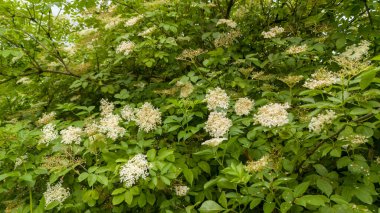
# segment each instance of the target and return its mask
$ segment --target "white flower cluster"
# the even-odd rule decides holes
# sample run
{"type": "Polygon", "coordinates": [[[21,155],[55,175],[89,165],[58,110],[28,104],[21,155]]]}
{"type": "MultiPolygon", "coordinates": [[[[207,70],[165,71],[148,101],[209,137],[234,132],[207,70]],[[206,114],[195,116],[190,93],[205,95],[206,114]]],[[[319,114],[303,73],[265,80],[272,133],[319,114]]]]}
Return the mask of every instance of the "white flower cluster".
{"type": "Polygon", "coordinates": [[[105,29],[111,29],[115,27],[121,22],[124,20],[120,17],[120,14],[119,16],[108,18],[107,18],[103,20],[102,21],[108,24],[105,25],[105,29]]]}
{"type": "Polygon", "coordinates": [[[219,19],[216,25],[217,26],[223,24],[224,24],[231,28],[235,28],[237,27],[237,23],[232,20],[226,19],[219,19]]]}
{"type": "Polygon", "coordinates": [[[318,89],[332,85],[338,83],[340,80],[338,76],[330,71],[328,71],[324,68],[321,68],[311,75],[313,77],[306,80],[303,86],[309,89],[318,89]]]}
{"type": "Polygon", "coordinates": [[[270,160],[268,155],[267,155],[265,156],[264,156],[257,161],[248,161],[246,167],[245,165],[245,170],[248,172],[252,173],[262,171],[268,165],[270,160]]]}
{"type": "Polygon", "coordinates": [[[270,30],[266,32],[264,31],[262,32],[262,36],[265,38],[273,38],[280,34],[284,32],[284,28],[276,26],[270,29],[270,30]]]}
{"type": "Polygon", "coordinates": [[[104,99],[101,99],[100,104],[100,112],[101,116],[105,116],[109,114],[112,114],[114,109],[114,104],[104,99]]]}
{"type": "Polygon", "coordinates": [[[59,203],[63,203],[70,195],[70,193],[68,189],[62,187],[62,183],[57,183],[56,185],[52,186],[51,187],[49,183],[48,182],[47,189],[43,194],[45,199],[45,207],[47,206],[54,201],[58,201],[59,203]]]}
{"type": "Polygon", "coordinates": [[[101,117],[99,124],[99,128],[101,133],[106,134],[107,137],[111,139],[115,140],[119,137],[123,136],[125,134],[125,130],[124,128],[119,126],[121,119],[119,115],[116,115],[111,113],[101,117]]]}
{"type": "Polygon", "coordinates": [[[229,97],[225,91],[218,87],[214,89],[209,91],[208,95],[207,93],[205,99],[207,103],[207,108],[210,110],[216,110],[217,108],[228,109],[229,103],[229,97]]]}
{"type": "Polygon", "coordinates": [[[194,86],[189,82],[183,83],[179,81],[176,84],[177,87],[180,87],[180,97],[182,98],[186,98],[193,92],[194,88],[194,86]]]}
{"type": "Polygon", "coordinates": [[[140,130],[142,130],[146,132],[148,132],[157,128],[157,126],[161,124],[161,112],[152,105],[151,103],[145,102],[140,108],[136,109],[135,116],[135,120],[140,130]]]}
{"type": "Polygon", "coordinates": [[[58,138],[58,133],[56,129],[55,130],[55,125],[51,123],[49,123],[42,128],[42,132],[43,134],[39,141],[39,144],[47,144],[52,141],[58,138]]]}
{"type": "Polygon", "coordinates": [[[143,15],[139,15],[134,17],[133,17],[127,20],[124,25],[125,27],[129,27],[134,25],[143,18],[143,15]]]}
{"type": "Polygon", "coordinates": [[[121,167],[121,169],[119,173],[121,182],[125,184],[125,186],[129,188],[130,187],[136,183],[136,182],[140,177],[144,179],[149,175],[148,171],[149,167],[149,164],[147,160],[145,155],[141,154],[137,154],[121,167]]]}
{"type": "Polygon", "coordinates": [[[14,169],[15,169],[19,166],[21,165],[27,160],[28,156],[27,155],[23,155],[23,156],[16,158],[15,161],[14,169]]]}
{"type": "Polygon", "coordinates": [[[249,114],[254,104],[255,103],[251,100],[247,98],[240,98],[236,101],[235,105],[234,110],[235,108],[235,112],[238,116],[247,115],[249,114]]]}
{"type": "Polygon", "coordinates": [[[173,187],[175,188],[174,189],[177,196],[181,197],[186,196],[190,188],[188,186],[182,185],[177,185],[173,187]]]}
{"type": "Polygon", "coordinates": [[[228,118],[226,117],[226,113],[222,112],[217,112],[213,111],[215,112],[211,112],[206,123],[205,128],[206,132],[208,132],[211,136],[215,138],[219,138],[223,136],[227,133],[229,129],[232,125],[232,121],[228,118]]]}
{"type": "Polygon", "coordinates": [[[220,145],[224,140],[227,140],[227,138],[213,138],[211,139],[207,140],[201,144],[204,145],[212,147],[216,147],[220,145]]]}
{"type": "Polygon", "coordinates": [[[313,117],[310,122],[308,127],[310,132],[311,131],[316,133],[320,133],[323,129],[325,125],[331,124],[336,117],[337,117],[334,111],[330,110],[328,110],[324,113],[326,114],[320,114],[316,117],[313,117]]]}
{"type": "Polygon", "coordinates": [[[69,126],[69,127],[60,131],[60,133],[62,137],[62,143],[67,144],[72,144],[73,142],[76,144],[80,144],[81,141],[82,129],[78,127],[69,126]]]}
{"type": "Polygon", "coordinates": [[[27,77],[23,77],[19,79],[18,79],[16,83],[17,84],[21,84],[26,85],[31,83],[33,81],[29,78],[27,77]]]}
{"type": "Polygon", "coordinates": [[[133,121],[131,120],[135,120],[135,118],[134,109],[128,105],[127,105],[122,108],[120,113],[122,118],[128,122],[133,121]]]}
{"type": "Polygon", "coordinates": [[[307,50],[308,46],[305,44],[297,46],[292,46],[287,49],[286,52],[288,54],[297,54],[303,52],[305,52],[307,50]]]}
{"type": "Polygon", "coordinates": [[[355,134],[356,135],[352,135],[345,137],[338,138],[341,140],[350,142],[353,146],[357,146],[368,142],[368,137],[363,135],[355,134]]]}
{"type": "Polygon", "coordinates": [[[368,54],[369,47],[371,44],[371,43],[365,40],[362,41],[358,44],[360,45],[352,45],[347,47],[345,52],[342,53],[338,56],[340,57],[344,57],[350,60],[357,61],[361,60],[364,56],[368,54]]]}
{"type": "Polygon", "coordinates": [[[131,41],[124,41],[120,44],[119,45],[116,50],[116,53],[121,53],[125,55],[126,56],[130,54],[134,49],[135,45],[136,44],[131,41]]]}
{"type": "Polygon", "coordinates": [[[56,114],[55,112],[52,112],[48,113],[43,113],[42,117],[36,122],[39,125],[45,125],[49,123],[55,119],[56,114]]]}
{"type": "Polygon", "coordinates": [[[276,127],[282,126],[288,123],[289,122],[288,117],[288,112],[285,110],[291,107],[289,105],[288,103],[283,104],[275,103],[271,103],[266,105],[259,108],[257,114],[254,115],[254,119],[255,121],[263,126],[268,127],[276,127]]]}
{"type": "Polygon", "coordinates": [[[143,36],[148,36],[149,35],[156,30],[156,26],[154,26],[149,28],[148,28],[145,30],[139,33],[138,36],[145,37],[143,36]]]}

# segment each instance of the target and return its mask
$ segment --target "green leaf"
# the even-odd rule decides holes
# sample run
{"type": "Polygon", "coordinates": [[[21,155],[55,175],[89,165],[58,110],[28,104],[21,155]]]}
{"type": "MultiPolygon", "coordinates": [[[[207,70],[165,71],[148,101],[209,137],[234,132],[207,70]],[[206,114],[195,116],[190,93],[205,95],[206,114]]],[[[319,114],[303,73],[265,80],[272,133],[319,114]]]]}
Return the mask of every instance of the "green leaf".
{"type": "Polygon", "coordinates": [[[54,208],[60,204],[59,202],[55,200],[56,201],[54,201],[50,203],[46,206],[45,210],[50,210],[54,208]]]}
{"type": "Polygon", "coordinates": [[[371,196],[370,192],[362,188],[358,188],[360,189],[356,189],[354,192],[355,195],[358,199],[367,204],[372,204],[373,200],[372,196],[371,196]]]}
{"type": "Polygon", "coordinates": [[[348,156],[345,156],[337,160],[337,168],[340,169],[349,165],[352,161],[348,156]]]}
{"type": "Polygon", "coordinates": [[[380,60],[380,55],[376,55],[378,56],[373,57],[371,60],[380,60]]]}
{"type": "Polygon", "coordinates": [[[330,182],[323,178],[318,178],[317,181],[317,187],[324,193],[328,196],[330,196],[333,190],[333,188],[330,182]]]}
{"type": "Polygon", "coordinates": [[[89,186],[94,186],[92,185],[96,182],[97,178],[97,175],[93,174],[89,174],[87,181],[88,181],[89,186]]]}
{"type": "Polygon", "coordinates": [[[256,136],[257,133],[256,130],[252,130],[247,133],[247,137],[249,140],[253,140],[256,136]]]}
{"type": "Polygon", "coordinates": [[[126,191],[124,195],[125,202],[129,205],[131,205],[133,200],[133,194],[131,190],[127,191],[126,191]]]}
{"type": "Polygon", "coordinates": [[[111,195],[115,195],[120,194],[126,191],[126,189],[124,188],[118,188],[114,190],[111,194],[111,195]]]}
{"type": "Polygon", "coordinates": [[[144,193],[141,193],[138,200],[138,204],[140,208],[144,207],[146,203],[146,197],[144,193]]]}
{"type": "Polygon", "coordinates": [[[292,203],[290,202],[283,202],[282,204],[281,202],[280,209],[281,213],[285,213],[292,207],[292,203]]]}
{"type": "Polygon", "coordinates": [[[201,206],[198,210],[201,212],[199,213],[216,213],[220,212],[224,210],[224,208],[214,201],[210,200],[206,200],[208,201],[203,202],[201,206]]]}
{"type": "Polygon", "coordinates": [[[210,174],[210,167],[208,163],[204,161],[202,161],[198,163],[198,166],[205,172],[209,174],[210,174]]]}
{"type": "Polygon", "coordinates": [[[97,181],[102,184],[104,185],[108,185],[108,178],[107,177],[102,175],[98,175],[97,177],[97,181]]]}
{"type": "Polygon", "coordinates": [[[113,205],[117,205],[123,202],[124,200],[124,194],[120,194],[118,195],[113,197],[112,202],[113,205]]]}
{"type": "Polygon", "coordinates": [[[329,200],[326,196],[322,195],[306,195],[299,198],[295,199],[295,203],[302,206],[306,207],[307,203],[308,204],[316,206],[325,206],[325,203],[328,202],[329,202],[329,200]]]}
{"type": "Polygon", "coordinates": [[[86,179],[89,175],[87,172],[83,172],[85,173],[81,173],[78,178],[78,181],[81,182],[86,179]]]}
{"type": "Polygon", "coordinates": [[[339,195],[333,195],[329,198],[338,204],[348,204],[348,202],[344,199],[345,198],[339,195]]]}
{"type": "Polygon", "coordinates": [[[316,170],[318,174],[322,176],[326,176],[328,174],[328,170],[322,165],[320,164],[316,164],[312,166],[316,169],[316,170]]]}
{"type": "Polygon", "coordinates": [[[346,42],[346,38],[342,37],[343,38],[339,38],[336,42],[336,45],[337,49],[340,49],[344,47],[346,42]]]}
{"type": "Polygon", "coordinates": [[[261,203],[262,199],[260,198],[253,198],[250,204],[250,209],[254,209],[256,207],[261,203]]]}
{"type": "Polygon", "coordinates": [[[308,188],[310,184],[309,182],[304,182],[300,184],[295,187],[293,194],[294,197],[298,197],[305,193],[308,188]]]}
{"type": "Polygon", "coordinates": [[[223,191],[220,196],[218,200],[219,203],[225,208],[227,208],[227,201],[226,196],[224,191],[223,191]]]}
{"type": "Polygon", "coordinates": [[[273,212],[274,209],[276,205],[274,202],[266,202],[263,207],[264,213],[269,213],[273,212]]]}
{"type": "Polygon", "coordinates": [[[192,185],[194,178],[193,174],[191,170],[187,168],[185,168],[183,169],[183,173],[185,177],[185,178],[190,184],[191,185],[192,185]]]}
{"type": "Polygon", "coordinates": [[[369,71],[368,71],[364,73],[361,76],[360,74],[360,79],[361,79],[359,84],[360,84],[361,89],[364,89],[368,87],[372,81],[376,76],[376,73],[380,70],[378,69],[374,69],[369,71]]]}

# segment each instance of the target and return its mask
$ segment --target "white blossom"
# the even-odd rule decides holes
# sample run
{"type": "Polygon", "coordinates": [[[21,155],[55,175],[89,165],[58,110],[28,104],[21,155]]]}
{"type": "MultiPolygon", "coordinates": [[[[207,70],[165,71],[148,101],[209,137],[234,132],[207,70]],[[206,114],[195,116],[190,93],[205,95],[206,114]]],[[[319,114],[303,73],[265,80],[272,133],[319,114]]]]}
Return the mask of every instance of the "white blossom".
{"type": "Polygon", "coordinates": [[[217,108],[228,109],[229,103],[229,97],[226,93],[225,91],[218,87],[214,89],[209,91],[208,95],[207,93],[205,99],[207,103],[207,108],[210,110],[216,110],[217,108]]]}
{"type": "Polygon", "coordinates": [[[53,186],[51,186],[48,182],[47,186],[47,190],[43,193],[45,200],[45,207],[49,205],[51,203],[55,201],[58,201],[61,205],[70,195],[70,193],[68,189],[62,187],[62,183],[60,182],[53,186]]]}
{"type": "Polygon", "coordinates": [[[100,107],[100,112],[101,110],[100,114],[103,116],[105,116],[109,114],[112,114],[114,109],[114,104],[104,99],[102,99],[100,103],[101,104],[100,107]]]}
{"type": "Polygon", "coordinates": [[[275,103],[271,103],[266,105],[259,108],[257,114],[254,115],[254,119],[255,121],[263,126],[268,127],[277,127],[282,126],[288,123],[289,122],[288,117],[288,112],[285,110],[291,107],[289,105],[288,103],[283,104],[275,103]]]}
{"type": "Polygon", "coordinates": [[[161,124],[161,112],[152,105],[151,103],[145,102],[141,107],[136,110],[135,115],[135,120],[140,130],[142,130],[146,132],[148,132],[157,128],[157,126],[161,124]]]}
{"type": "Polygon", "coordinates": [[[211,138],[213,139],[206,140],[206,141],[202,143],[202,145],[206,145],[212,147],[216,147],[220,145],[223,141],[227,140],[227,138],[211,138]]]}
{"type": "Polygon", "coordinates": [[[121,53],[125,55],[126,56],[130,54],[134,49],[136,44],[131,41],[124,41],[117,47],[116,52],[117,53],[121,53]]]}
{"type": "Polygon", "coordinates": [[[148,36],[149,35],[156,30],[156,26],[154,26],[149,28],[148,28],[145,30],[139,33],[138,36],[145,37],[143,36],[148,36]]]}
{"type": "Polygon", "coordinates": [[[134,109],[131,107],[127,105],[122,108],[120,113],[122,118],[128,122],[134,120],[135,118],[134,109]]]}
{"type": "Polygon", "coordinates": [[[248,161],[245,167],[245,170],[248,172],[252,173],[261,171],[266,168],[269,163],[270,160],[269,155],[265,155],[257,161],[248,161]]]}
{"type": "Polygon", "coordinates": [[[273,38],[280,34],[284,32],[284,28],[276,26],[270,29],[270,30],[266,32],[264,31],[262,32],[262,36],[265,38],[273,38]]]}
{"type": "Polygon", "coordinates": [[[229,129],[232,125],[232,121],[228,118],[227,118],[225,113],[221,112],[211,112],[206,123],[205,128],[206,132],[207,132],[213,137],[218,138],[223,136],[227,133],[229,129]]]}
{"type": "Polygon", "coordinates": [[[138,16],[133,17],[127,20],[124,25],[125,27],[129,27],[134,25],[144,17],[142,15],[138,15],[138,16]]]}
{"type": "Polygon", "coordinates": [[[174,185],[175,192],[177,196],[181,197],[186,196],[190,188],[188,186],[182,185],[176,185],[175,187],[174,185]]]}
{"type": "Polygon", "coordinates": [[[292,46],[287,49],[286,52],[288,54],[297,54],[303,52],[305,52],[307,50],[308,46],[305,44],[297,46],[292,46]]]}
{"type": "Polygon", "coordinates": [[[312,78],[307,79],[304,84],[303,86],[309,89],[318,89],[332,85],[337,83],[340,81],[339,77],[335,74],[331,72],[326,70],[325,68],[321,68],[314,73],[312,74],[312,78]]]}
{"type": "Polygon", "coordinates": [[[18,156],[15,160],[14,170],[15,169],[19,166],[23,164],[28,158],[28,156],[26,155],[22,155],[24,156],[19,157],[18,156]]]}
{"type": "Polygon", "coordinates": [[[39,125],[45,125],[49,123],[55,119],[56,114],[55,112],[52,112],[48,113],[43,113],[42,117],[36,122],[39,125]]]}
{"type": "Polygon", "coordinates": [[[309,130],[316,133],[320,133],[326,125],[331,124],[336,117],[337,117],[334,111],[330,110],[328,110],[324,113],[326,114],[320,114],[316,117],[313,117],[310,122],[308,128],[309,126],[309,130]]]}
{"type": "Polygon", "coordinates": [[[132,186],[141,178],[145,179],[149,174],[148,172],[149,166],[149,164],[147,160],[145,155],[141,154],[137,154],[121,167],[121,169],[119,173],[121,182],[124,183],[127,188],[131,187],[132,186]]]}
{"type": "Polygon", "coordinates": [[[247,98],[240,98],[236,101],[235,105],[234,110],[235,108],[235,112],[238,116],[247,115],[249,114],[254,104],[255,103],[251,100],[247,98]]]}
{"type": "Polygon", "coordinates": [[[99,126],[100,132],[106,134],[107,137],[111,139],[115,140],[119,137],[121,137],[125,134],[125,130],[124,128],[119,126],[120,121],[121,123],[121,118],[119,115],[111,114],[107,114],[101,118],[99,122],[99,126]]]}
{"type": "Polygon", "coordinates": [[[51,123],[49,123],[42,128],[42,132],[43,134],[39,141],[39,144],[47,144],[52,141],[58,138],[58,133],[56,129],[55,130],[55,125],[51,123]]]}
{"type": "Polygon", "coordinates": [[[82,129],[78,127],[77,127],[70,126],[65,129],[61,130],[60,133],[62,137],[62,143],[66,144],[70,144],[74,143],[76,144],[80,144],[81,140],[82,129]]]}
{"type": "Polygon", "coordinates": [[[217,26],[222,24],[226,24],[228,27],[232,28],[236,28],[237,26],[236,22],[232,21],[234,20],[224,19],[219,19],[216,25],[217,26]]]}

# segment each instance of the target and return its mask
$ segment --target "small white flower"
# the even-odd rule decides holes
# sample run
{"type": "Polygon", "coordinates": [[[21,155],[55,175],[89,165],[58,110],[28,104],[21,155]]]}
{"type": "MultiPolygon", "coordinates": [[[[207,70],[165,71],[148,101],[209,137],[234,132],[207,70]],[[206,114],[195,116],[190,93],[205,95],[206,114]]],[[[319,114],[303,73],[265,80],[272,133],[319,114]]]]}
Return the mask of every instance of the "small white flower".
{"type": "Polygon", "coordinates": [[[249,114],[254,104],[255,103],[251,100],[247,98],[239,98],[235,104],[235,108],[234,106],[235,112],[238,116],[247,115],[249,114]]]}
{"type": "Polygon", "coordinates": [[[208,95],[207,93],[205,99],[207,103],[207,108],[210,110],[216,110],[217,108],[228,109],[229,103],[229,97],[225,91],[218,87],[214,89],[209,91],[208,95]]]}
{"type": "Polygon", "coordinates": [[[232,125],[232,121],[228,118],[227,118],[225,113],[221,112],[211,112],[206,123],[205,128],[206,132],[207,132],[213,137],[218,138],[223,136],[227,133],[229,129],[232,125]]]}
{"type": "Polygon", "coordinates": [[[135,118],[134,109],[131,107],[127,105],[123,107],[120,113],[121,113],[121,117],[128,122],[134,120],[135,118]]]}
{"type": "Polygon", "coordinates": [[[284,32],[284,28],[276,26],[270,29],[270,30],[266,32],[264,31],[262,32],[262,36],[265,38],[273,38],[280,34],[284,32]]]}
{"type": "Polygon", "coordinates": [[[326,125],[331,124],[336,117],[337,117],[334,111],[330,110],[328,110],[324,113],[326,114],[320,114],[316,117],[313,117],[310,122],[308,128],[309,126],[309,131],[315,132],[316,133],[320,133],[326,125]]]}
{"type": "Polygon", "coordinates": [[[76,144],[80,144],[81,140],[82,129],[78,127],[69,126],[69,127],[60,131],[60,133],[62,137],[62,143],[67,144],[72,144],[73,142],[76,144]]]}
{"type": "Polygon", "coordinates": [[[228,139],[226,138],[211,138],[213,139],[206,140],[206,141],[202,143],[202,145],[206,145],[212,147],[216,147],[222,143],[224,141],[228,139]]]}
{"type": "Polygon", "coordinates": [[[117,47],[116,52],[117,53],[122,53],[126,56],[128,55],[133,51],[135,47],[135,43],[134,43],[131,41],[124,41],[117,47]]]}
{"type": "Polygon", "coordinates": [[[61,205],[70,195],[70,193],[68,189],[62,187],[62,183],[60,182],[53,186],[51,186],[48,182],[47,186],[47,190],[43,193],[45,200],[45,207],[47,206],[54,201],[58,201],[61,205]]]}
{"type": "Polygon", "coordinates": [[[45,125],[42,130],[43,135],[42,136],[40,140],[39,139],[39,144],[47,144],[52,141],[58,138],[58,133],[55,128],[55,125],[51,123],[50,123],[46,125],[45,125]]]}
{"type": "Polygon", "coordinates": [[[136,110],[135,115],[135,120],[140,130],[147,132],[154,130],[158,127],[157,126],[161,124],[161,112],[152,105],[151,103],[145,102],[141,107],[136,110]]]}
{"type": "Polygon", "coordinates": [[[144,179],[149,175],[148,171],[149,167],[149,164],[147,160],[146,161],[146,156],[142,154],[137,154],[121,167],[121,169],[119,173],[121,182],[124,183],[127,188],[131,187],[132,186],[137,182],[139,178],[143,178],[144,179]]]}
{"type": "Polygon", "coordinates": [[[254,115],[254,119],[255,121],[263,126],[268,127],[277,127],[282,126],[288,123],[289,122],[288,117],[288,112],[285,110],[291,107],[287,104],[289,103],[283,104],[275,103],[271,103],[266,105],[259,108],[257,114],[254,115]]]}
{"type": "Polygon", "coordinates": [[[181,197],[186,196],[190,188],[188,186],[182,185],[177,185],[175,186],[174,187],[175,191],[177,196],[181,197]]]}

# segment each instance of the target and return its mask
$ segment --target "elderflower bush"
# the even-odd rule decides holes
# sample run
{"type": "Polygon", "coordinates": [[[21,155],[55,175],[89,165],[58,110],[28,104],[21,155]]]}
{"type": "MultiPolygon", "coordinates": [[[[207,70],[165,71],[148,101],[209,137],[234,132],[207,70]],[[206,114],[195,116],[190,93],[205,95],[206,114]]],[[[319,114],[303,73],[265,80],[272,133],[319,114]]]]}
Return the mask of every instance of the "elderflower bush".
{"type": "MultiPolygon", "coordinates": [[[[341,2],[339,7],[328,2],[318,1],[310,12],[308,1],[299,1],[299,7],[306,10],[288,11],[285,0],[274,4],[267,1],[236,1],[229,9],[228,0],[215,3],[191,1],[128,1],[122,4],[61,3],[67,7],[64,11],[72,15],[69,19],[62,16],[52,17],[44,3],[12,3],[7,1],[0,7],[5,21],[0,22],[1,55],[2,63],[0,88],[6,98],[0,97],[0,193],[0,208],[8,212],[87,212],[306,212],[310,211],[329,212],[349,211],[360,212],[378,211],[378,186],[380,182],[380,158],[376,143],[379,139],[379,56],[369,63],[376,46],[367,16],[360,17],[347,24],[342,8],[351,9],[364,8],[363,2],[341,2]],[[45,16],[31,17],[31,11],[45,16]],[[15,17],[9,12],[16,8],[18,12],[15,17]],[[344,33],[335,30],[344,29],[344,33]]],[[[376,5],[368,2],[371,13],[379,14],[376,5]]]]}

